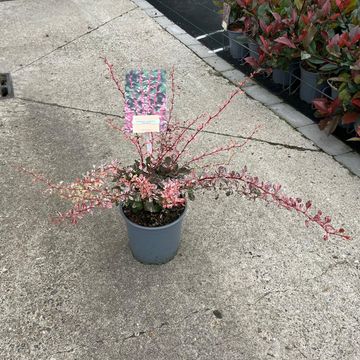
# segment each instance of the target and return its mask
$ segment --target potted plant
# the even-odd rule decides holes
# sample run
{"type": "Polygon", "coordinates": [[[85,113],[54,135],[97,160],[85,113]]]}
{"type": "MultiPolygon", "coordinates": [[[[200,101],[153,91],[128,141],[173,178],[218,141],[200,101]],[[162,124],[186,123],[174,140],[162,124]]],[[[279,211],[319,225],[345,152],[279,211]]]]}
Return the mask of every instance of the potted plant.
{"type": "Polygon", "coordinates": [[[332,60],[327,50],[327,45],[330,39],[334,37],[339,26],[339,20],[341,13],[333,9],[331,0],[317,0],[307,5],[304,13],[300,15],[298,26],[298,38],[301,50],[301,73],[300,96],[301,100],[310,103],[317,97],[321,96],[327,86],[326,80],[334,71],[338,71],[339,66],[336,61],[332,60]]]}
{"type": "Polygon", "coordinates": [[[360,141],[360,58],[359,61],[352,65],[352,70],[344,71],[337,76],[329,79],[338,85],[337,90],[338,95],[333,99],[325,98],[318,98],[313,101],[313,104],[316,110],[315,116],[321,119],[319,125],[320,129],[324,130],[328,133],[332,133],[339,126],[348,128],[350,133],[354,132],[354,136],[349,139],[351,141],[360,141]]]}
{"type": "Polygon", "coordinates": [[[247,34],[250,23],[250,19],[243,16],[244,12],[244,9],[240,7],[237,0],[225,0],[221,1],[217,0],[213,0],[213,3],[217,6],[221,8],[220,12],[223,13],[223,26],[226,31],[229,41],[230,55],[235,59],[242,59],[246,57],[248,53],[248,38],[247,34]]]}
{"type": "MultiPolygon", "coordinates": [[[[44,184],[49,191],[72,203],[70,209],[59,214],[54,220],[58,223],[67,220],[74,224],[80,219],[97,208],[119,208],[128,228],[129,244],[135,258],[144,263],[163,263],[175,256],[179,244],[181,223],[186,211],[187,202],[194,199],[196,190],[215,190],[215,194],[221,191],[228,196],[237,194],[249,199],[259,199],[288,210],[293,210],[304,216],[306,225],[312,222],[318,224],[324,231],[324,240],[331,235],[346,239],[350,239],[343,228],[332,227],[330,217],[324,216],[321,211],[312,211],[313,207],[310,201],[304,202],[299,198],[287,196],[283,193],[279,184],[262,181],[257,176],[251,176],[245,166],[239,170],[227,169],[228,163],[220,163],[212,158],[243,148],[259,128],[255,128],[246,140],[240,143],[232,142],[198,154],[188,151],[190,146],[207,127],[211,123],[229,106],[234,98],[243,92],[240,87],[231,93],[224,103],[211,113],[205,113],[186,121],[178,121],[173,117],[174,101],[174,72],[171,72],[172,94],[170,98],[169,113],[162,131],[145,135],[137,134],[131,131],[133,124],[129,123],[129,117],[125,113],[125,122],[122,127],[109,120],[110,127],[119,132],[133,145],[139,157],[130,165],[122,165],[116,160],[98,167],[70,183],[54,183],[33,171],[21,169],[39,182],[44,184]]],[[[146,94],[156,98],[158,86],[150,87],[144,82],[137,90],[144,105],[139,111],[146,115],[151,113],[151,105],[146,100],[146,94]]],[[[125,91],[114,73],[112,65],[105,59],[112,79],[120,92],[121,98],[125,100],[125,91]]],[[[138,99],[134,98],[135,106],[139,105],[138,99]]]]}
{"type": "Polygon", "coordinates": [[[273,82],[287,87],[290,83],[291,75],[298,67],[300,52],[295,30],[299,19],[297,6],[290,1],[280,1],[275,0],[261,4],[256,10],[257,26],[252,27],[256,35],[255,39],[250,46],[250,56],[244,60],[257,70],[264,70],[268,72],[272,72],[273,82]]]}
{"type": "Polygon", "coordinates": [[[227,32],[229,39],[230,52],[231,56],[235,59],[244,59],[249,53],[249,39],[247,35],[247,30],[246,30],[249,25],[249,18],[241,18],[236,21],[231,23],[227,28],[227,32]]]}
{"type": "Polygon", "coordinates": [[[315,115],[321,118],[320,124],[320,128],[325,130],[329,133],[333,132],[337,126],[345,127],[354,131],[356,135],[349,140],[359,141],[360,127],[360,26],[350,22],[352,21],[355,23],[353,15],[354,11],[348,4],[348,7],[342,7],[338,9],[343,13],[338,19],[339,25],[336,30],[338,32],[328,40],[326,47],[329,59],[337,65],[336,72],[328,80],[331,90],[331,99],[315,99],[313,103],[316,109],[315,115]]]}
{"type": "Polygon", "coordinates": [[[289,87],[292,73],[297,69],[300,52],[298,46],[295,28],[297,24],[298,18],[296,7],[289,3],[287,7],[279,6],[274,2],[270,2],[274,7],[270,7],[268,13],[259,20],[259,24],[261,29],[261,34],[259,37],[261,41],[261,49],[266,55],[265,60],[266,66],[272,69],[272,79],[274,83],[289,87]]]}

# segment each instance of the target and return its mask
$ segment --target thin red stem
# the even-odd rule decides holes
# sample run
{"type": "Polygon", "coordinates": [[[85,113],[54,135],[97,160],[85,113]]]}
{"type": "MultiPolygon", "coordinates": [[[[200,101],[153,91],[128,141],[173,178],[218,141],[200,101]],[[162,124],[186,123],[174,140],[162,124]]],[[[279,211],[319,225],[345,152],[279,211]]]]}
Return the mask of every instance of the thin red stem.
{"type": "Polygon", "coordinates": [[[192,141],[196,138],[199,133],[204,130],[205,127],[208,126],[211,121],[216,118],[224,111],[234,98],[234,97],[240,93],[243,93],[243,89],[242,91],[241,88],[239,88],[233,92],[230,96],[218,109],[214,114],[210,115],[209,116],[207,120],[198,126],[194,134],[192,134],[183,147],[174,160],[174,162],[176,162],[184,152],[192,141]]]}
{"type": "Polygon", "coordinates": [[[170,75],[171,83],[171,90],[170,105],[169,112],[168,125],[170,124],[172,119],[174,107],[175,99],[175,75],[174,77],[175,69],[173,65],[170,75]]]}
{"type": "Polygon", "coordinates": [[[252,138],[255,133],[259,130],[260,126],[256,126],[255,128],[250,135],[246,139],[243,143],[237,143],[222,147],[217,148],[212,150],[213,151],[206,152],[195,157],[185,163],[184,166],[187,166],[194,162],[200,161],[206,157],[217,154],[221,152],[223,152],[231,150],[237,148],[243,148],[252,138]]]}
{"type": "Polygon", "coordinates": [[[117,88],[121,95],[123,99],[124,101],[125,99],[125,92],[123,88],[122,87],[121,83],[116,76],[116,75],[113,69],[113,65],[112,64],[108,62],[107,58],[106,57],[103,59],[105,64],[107,65],[111,78],[116,85],[117,88]]]}

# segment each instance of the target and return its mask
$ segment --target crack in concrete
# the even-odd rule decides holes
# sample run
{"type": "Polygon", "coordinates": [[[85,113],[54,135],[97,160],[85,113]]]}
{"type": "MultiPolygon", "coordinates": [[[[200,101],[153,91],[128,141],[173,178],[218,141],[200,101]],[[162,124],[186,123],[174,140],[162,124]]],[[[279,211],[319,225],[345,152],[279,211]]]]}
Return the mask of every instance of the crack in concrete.
{"type": "Polygon", "coordinates": [[[297,290],[297,288],[287,288],[289,289],[279,290],[273,290],[265,292],[264,294],[259,297],[253,302],[251,304],[250,302],[246,305],[252,306],[256,304],[269,295],[271,295],[277,293],[283,293],[287,292],[291,290],[297,290]]]}
{"type": "Polygon", "coordinates": [[[305,283],[307,283],[313,280],[316,280],[327,274],[328,272],[341,265],[345,265],[343,264],[349,265],[351,266],[349,262],[347,260],[343,260],[331,264],[324,269],[320,274],[306,280],[305,283]]]}
{"type": "MultiPolygon", "coordinates": [[[[55,103],[46,102],[27,98],[19,97],[14,97],[17,99],[28,102],[31,102],[43,105],[53,106],[61,108],[74,110],[79,111],[86,112],[108,116],[111,116],[122,119],[124,118],[123,116],[104,112],[85,109],[62,105],[55,103]]],[[[251,141],[268,144],[268,145],[277,146],[288,149],[293,150],[299,151],[322,152],[322,149],[316,149],[304,148],[299,146],[280,143],[257,138],[251,138],[251,141]]],[[[201,131],[204,133],[221,136],[241,139],[247,141],[248,137],[241,135],[234,135],[207,130],[201,131]]],[[[196,131],[196,128],[189,128],[189,130],[196,131]]],[[[184,126],[180,128],[185,128],[184,126]]]]}
{"type": "Polygon", "coordinates": [[[296,350],[305,358],[307,359],[307,356],[295,345],[293,345],[296,350]]]}
{"type": "Polygon", "coordinates": [[[74,351],[74,349],[72,348],[68,350],[64,350],[55,352],[55,354],[57,354],[70,353],[74,351]]]}
{"type": "Polygon", "coordinates": [[[115,20],[124,16],[137,9],[139,8],[137,6],[105,22],[90,30],[63,44],[57,47],[49,52],[45,54],[25,65],[20,67],[14,71],[12,72],[15,73],[28,67],[48,56],[57,51],[80,39],[85,36],[93,32],[106,25],[115,20]]]}
{"type": "Polygon", "coordinates": [[[134,332],[130,335],[124,338],[123,341],[124,342],[130,339],[137,338],[141,336],[146,335],[146,334],[160,329],[164,326],[166,326],[170,324],[167,322],[162,322],[158,327],[154,327],[149,329],[137,332],[134,332]]]}
{"type": "Polygon", "coordinates": [[[15,99],[18,99],[23,101],[28,102],[49,106],[52,106],[64,109],[66,109],[78,111],[85,112],[102,115],[106,116],[110,116],[122,119],[124,118],[123,116],[104,112],[91,110],[79,108],[63,105],[61,105],[56,103],[52,103],[26,98],[19,97],[15,97],[15,99]]]}
{"type": "Polygon", "coordinates": [[[144,335],[149,331],[151,330],[147,330],[147,331],[134,332],[133,334],[123,339],[123,342],[132,338],[134,338],[144,335]]]}
{"type": "MultiPolygon", "coordinates": [[[[278,146],[292,150],[303,151],[318,152],[322,152],[322,150],[318,149],[304,148],[300,146],[292,145],[280,143],[257,138],[251,138],[251,141],[259,142],[261,143],[265,143],[274,146],[278,146]]],[[[228,137],[237,138],[244,140],[248,139],[249,138],[241,135],[234,135],[223,133],[216,132],[214,131],[204,130],[201,132],[228,137]]],[[[191,128],[191,130],[195,130],[197,129],[191,128]]]]}

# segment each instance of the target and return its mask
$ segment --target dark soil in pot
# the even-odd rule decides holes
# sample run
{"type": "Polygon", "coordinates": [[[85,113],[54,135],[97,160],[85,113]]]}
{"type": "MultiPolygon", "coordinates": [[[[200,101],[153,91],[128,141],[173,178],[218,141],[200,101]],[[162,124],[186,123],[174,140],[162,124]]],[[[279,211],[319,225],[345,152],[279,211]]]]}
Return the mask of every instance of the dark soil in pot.
{"type": "Polygon", "coordinates": [[[228,31],[237,32],[242,32],[241,28],[241,24],[236,22],[229,24],[227,29],[228,31]]]}
{"type": "Polygon", "coordinates": [[[140,211],[136,213],[132,212],[129,208],[123,207],[123,211],[126,217],[131,221],[136,224],[147,227],[158,227],[166,225],[171,223],[178,219],[185,210],[185,207],[169,209],[164,209],[161,211],[156,213],[152,213],[147,211],[140,211]]]}

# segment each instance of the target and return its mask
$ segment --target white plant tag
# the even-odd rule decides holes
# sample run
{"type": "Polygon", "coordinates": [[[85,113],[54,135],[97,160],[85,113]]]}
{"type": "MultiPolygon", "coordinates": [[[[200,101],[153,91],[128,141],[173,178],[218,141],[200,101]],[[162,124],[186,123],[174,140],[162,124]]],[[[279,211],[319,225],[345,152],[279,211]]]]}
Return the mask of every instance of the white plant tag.
{"type": "Polygon", "coordinates": [[[156,132],[160,132],[160,116],[158,115],[134,115],[133,118],[132,122],[133,132],[136,133],[145,133],[156,132]]]}
{"type": "Polygon", "coordinates": [[[222,27],[225,29],[223,30],[227,30],[229,23],[230,19],[231,7],[230,5],[224,2],[223,12],[223,16],[222,27]]]}

